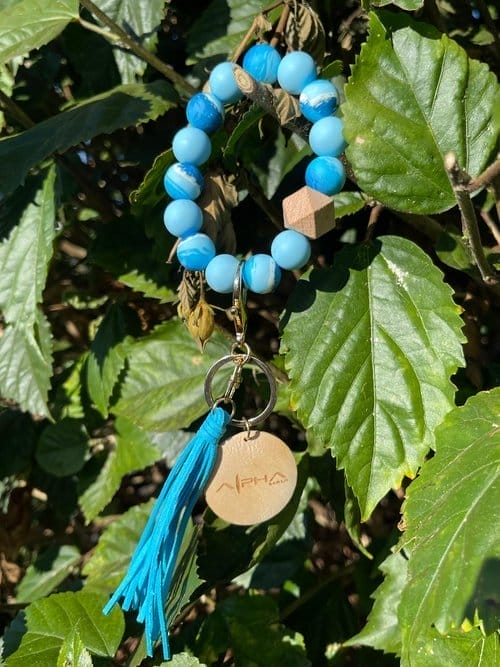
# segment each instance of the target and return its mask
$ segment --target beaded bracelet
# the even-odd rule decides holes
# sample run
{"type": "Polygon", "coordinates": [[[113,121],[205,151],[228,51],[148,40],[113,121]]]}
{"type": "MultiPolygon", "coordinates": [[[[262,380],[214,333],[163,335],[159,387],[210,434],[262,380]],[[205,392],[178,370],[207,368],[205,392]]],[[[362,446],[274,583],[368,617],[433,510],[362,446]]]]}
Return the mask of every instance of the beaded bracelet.
{"type": "MultiPolygon", "coordinates": [[[[277,234],[272,243],[270,255],[262,253],[253,255],[244,261],[241,271],[244,284],[251,291],[262,294],[273,291],[281,280],[281,269],[292,270],[302,268],[308,261],[312,252],[308,238],[317,238],[334,227],[334,206],[331,196],[341,190],[345,181],[345,169],[338,157],[345,149],[342,120],[334,115],[338,106],[338,92],[334,84],[325,79],[317,78],[316,66],[312,57],[304,51],[292,51],[282,58],[274,47],[263,43],[252,46],[244,55],[242,68],[258,82],[272,85],[278,82],[282,89],[293,95],[299,95],[300,110],[306,119],[313,123],[309,135],[309,143],[316,156],[308,165],[305,174],[306,186],[283,200],[283,214],[285,230],[277,234]]],[[[209,77],[210,92],[197,93],[189,100],[186,110],[188,125],[175,134],[172,145],[174,155],[177,161],[168,168],[164,177],[165,190],[173,200],[165,209],[164,222],[168,231],[178,238],[177,257],[181,265],[189,271],[204,271],[207,284],[215,291],[221,293],[232,293],[235,278],[239,265],[238,259],[230,254],[217,254],[212,238],[200,231],[203,225],[202,209],[193,201],[200,196],[204,184],[203,177],[198,167],[209,159],[211,152],[211,142],[208,135],[218,129],[224,122],[224,104],[233,104],[243,97],[234,75],[233,63],[223,62],[215,67],[209,77]]]]}

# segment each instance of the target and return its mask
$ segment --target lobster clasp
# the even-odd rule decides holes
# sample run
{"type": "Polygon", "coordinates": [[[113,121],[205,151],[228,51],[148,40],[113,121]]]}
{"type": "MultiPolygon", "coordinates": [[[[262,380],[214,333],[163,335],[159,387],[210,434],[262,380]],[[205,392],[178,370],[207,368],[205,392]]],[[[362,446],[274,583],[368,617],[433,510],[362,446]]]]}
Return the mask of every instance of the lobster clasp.
{"type": "Polygon", "coordinates": [[[235,333],[236,341],[239,345],[243,345],[245,341],[247,321],[247,315],[245,306],[246,300],[246,290],[243,285],[242,275],[242,263],[240,263],[237,270],[233,285],[233,302],[230,310],[235,328],[235,333]]]}

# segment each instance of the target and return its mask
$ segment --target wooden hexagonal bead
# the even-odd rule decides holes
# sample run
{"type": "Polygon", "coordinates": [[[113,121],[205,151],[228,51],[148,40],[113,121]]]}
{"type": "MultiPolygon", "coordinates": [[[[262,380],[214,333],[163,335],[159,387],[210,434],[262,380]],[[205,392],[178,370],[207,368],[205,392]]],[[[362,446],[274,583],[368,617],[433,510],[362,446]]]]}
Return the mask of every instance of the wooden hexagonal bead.
{"type": "Polygon", "coordinates": [[[331,230],[335,227],[335,211],[334,202],[332,198],[307,186],[304,186],[296,192],[284,199],[282,203],[284,222],[284,227],[294,229],[309,238],[316,239],[331,230]]]}

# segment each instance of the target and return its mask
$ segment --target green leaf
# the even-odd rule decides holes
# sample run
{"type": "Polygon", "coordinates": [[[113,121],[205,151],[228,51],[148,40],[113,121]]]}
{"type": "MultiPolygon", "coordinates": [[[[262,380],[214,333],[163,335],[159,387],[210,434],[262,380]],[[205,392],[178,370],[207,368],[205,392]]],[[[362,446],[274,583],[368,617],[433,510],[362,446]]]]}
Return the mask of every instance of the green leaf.
{"type": "Polygon", "coordinates": [[[169,149],[159,154],[155,159],[151,167],[146,174],[142,182],[137,189],[132,191],[130,195],[130,199],[132,206],[132,213],[139,214],[145,210],[151,210],[160,202],[165,201],[166,197],[163,180],[166,169],[176,161],[171,148],[169,149]]]}
{"type": "Polygon", "coordinates": [[[35,447],[36,436],[34,423],[30,416],[17,410],[9,410],[7,409],[0,412],[0,432],[2,436],[0,440],[0,479],[20,473],[29,467],[35,447]]]}
{"type": "Polygon", "coordinates": [[[159,450],[151,444],[146,434],[123,417],[117,419],[115,423],[116,435],[116,447],[109,455],[96,481],[86,489],[79,502],[87,522],[93,520],[111,500],[120,486],[121,480],[126,474],[143,469],[159,458],[159,450]]]}
{"type": "MultiPolygon", "coordinates": [[[[166,0],[150,0],[144,3],[136,0],[96,0],[95,4],[120,27],[149,51],[154,51],[157,41],[157,32],[163,17],[163,7],[166,0]]],[[[145,61],[124,48],[114,48],[114,54],[117,66],[120,72],[123,83],[136,83],[136,76],[142,76],[146,68],[145,61]]]]}
{"type": "Polygon", "coordinates": [[[183,653],[173,655],[170,661],[161,663],[160,667],[206,667],[205,663],[201,663],[197,658],[193,656],[183,652],[183,653]]]}
{"type": "Polygon", "coordinates": [[[240,147],[240,141],[250,129],[254,127],[261,119],[265,117],[265,113],[263,109],[254,103],[241,117],[229,136],[223,151],[224,158],[230,167],[235,168],[237,160],[239,159],[240,147]]]}
{"type": "Polygon", "coordinates": [[[64,640],[59,653],[56,667],[92,667],[92,659],[90,653],[87,651],[76,626],[69,635],[64,640]]]}
{"type": "Polygon", "coordinates": [[[266,197],[270,199],[274,196],[279,186],[287,174],[303,159],[311,154],[311,149],[308,143],[301,139],[298,135],[292,134],[290,138],[286,138],[283,132],[279,128],[275,145],[275,151],[268,163],[264,168],[258,168],[254,163],[253,170],[257,175],[261,186],[266,197]]]}
{"type": "Polygon", "coordinates": [[[48,595],[62,583],[70,573],[81,557],[79,550],[71,545],[63,545],[59,547],[55,546],[49,547],[39,555],[34,564],[30,565],[17,589],[16,601],[20,603],[33,602],[48,595]]]}
{"type": "Polygon", "coordinates": [[[467,632],[458,630],[452,631],[443,636],[435,629],[430,629],[424,637],[420,637],[414,651],[409,660],[403,658],[401,662],[402,667],[442,667],[446,666],[461,667],[491,667],[498,665],[500,657],[500,647],[498,635],[494,634],[485,637],[477,627],[467,632]]]}
{"type": "Polygon", "coordinates": [[[406,559],[400,551],[389,556],[379,567],[386,577],[382,583],[371,596],[375,601],[368,617],[367,623],[359,633],[345,642],[344,646],[366,645],[390,653],[401,654],[401,631],[397,615],[403,588],[406,584],[408,564],[406,559]]]}
{"type": "Polygon", "coordinates": [[[101,414],[106,417],[108,413],[109,402],[119,375],[124,365],[128,346],[132,341],[132,335],[137,335],[140,330],[140,323],[136,312],[120,304],[112,304],[103,319],[91,344],[86,366],[87,388],[91,399],[101,414]]]}
{"type": "Polygon", "coordinates": [[[350,191],[344,191],[332,196],[335,204],[335,218],[339,219],[343,217],[351,215],[363,209],[366,203],[360,192],[350,191]]]}
{"type": "Polygon", "coordinates": [[[101,536],[92,556],[83,569],[83,575],[87,577],[85,590],[109,595],[117,587],[127,568],[138,541],[154,503],[153,499],[147,503],[134,506],[123,514],[106,529],[101,536]]]}
{"type": "Polygon", "coordinates": [[[17,56],[22,56],[54,39],[70,21],[77,19],[79,3],[75,0],[57,0],[50,2],[43,0],[23,0],[0,12],[0,65],[17,56]]]}
{"type": "Polygon", "coordinates": [[[7,658],[5,667],[23,667],[36,664],[37,667],[54,667],[57,663],[59,653],[64,640],[77,628],[84,646],[90,653],[98,656],[113,657],[122,637],[124,630],[123,612],[116,608],[107,616],[102,615],[102,609],[108,597],[85,591],[75,593],[69,592],[56,594],[31,604],[26,610],[27,633],[23,636],[19,649],[7,658]]]}
{"type": "MultiPolygon", "coordinates": [[[[219,61],[223,59],[239,45],[252,24],[254,19],[268,3],[262,0],[213,0],[206,9],[192,25],[189,30],[187,43],[188,57],[187,64],[193,64],[205,58],[217,56],[219,61]]],[[[274,20],[273,14],[267,16],[271,21],[274,20]]]]}
{"type": "Polygon", "coordinates": [[[340,469],[345,469],[348,483],[359,501],[362,520],[366,520],[377,503],[391,487],[399,486],[404,476],[413,477],[428,450],[434,443],[433,431],[453,405],[454,387],[449,379],[463,361],[460,309],[454,304],[450,288],[442,282],[442,275],[424,252],[411,242],[402,238],[387,236],[376,240],[370,245],[345,247],[336,257],[332,270],[312,272],[309,281],[301,280],[291,298],[284,322],[283,349],[291,380],[292,403],[305,427],[330,448],[340,469]],[[304,348],[304,340],[311,342],[304,348]]]}
{"type": "Polygon", "coordinates": [[[361,513],[358,501],[351,489],[344,479],[344,490],[345,494],[344,513],[344,523],[347,531],[351,539],[361,553],[369,559],[373,558],[372,554],[366,549],[361,540],[361,513]]]}
{"type": "MultiPolygon", "coordinates": [[[[209,367],[218,359],[227,353],[227,341],[220,335],[213,336],[202,355],[182,323],[177,320],[171,320],[158,326],[147,336],[137,340],[131,345],[127,358],[128,371],[121,386],[121,395],[118,401],[112,408],[112,413],[125,416],[138,426],[146,430],[155,431],[173,430],[186,427],[207,412],[207,406],[203,396],[204,380],[209,367]]],[[[214,384],[214,395],[221,395],[225,374],[221,372],[216,376],[214,384]]]]}
{"type": "Polygon", "coordinates": [[[403,593],[399,616],[403,631],[403,657],[409,661],[418,637],[426,633],[433,624],[441,633],[460,626],[465,618],[473,623],[476,612],[486,632],[497,630],[500,620],[500,604],[492,593],[491,584],[499,575],[500,545],[495,527],[500,521],[500,477],[498,467],[500,456],[500,431],[499,420],[500,388],[488,392],[483,392],[469,399],[465,405],[451,411],[436,432],[436,455],[424,465],[418,479],[409,486],[404,507],[406,530],[401,544],[409,554],[408,584],[403,593]]]}
{"type": "Polygon", "coordinates": [[[13,136],[0,140],[0,199],[15,189],[24,179],[29,170],[55,151],[64,152],[69,148],[100,134],[110,133],[118,129],[154,120],[174,105],[176,97],[170,85],[163,81],[157,81],[150,84],[133,84],[120,86],[92,98],[37,124],[32,128],[13,136]]]}
{"type": "Polygon", "coordinates": [[[5,207],[5,216],[0,221],[0,306],[6,325],[0,340],[0,394],[17,402],[21,409],[48,416],[47,399],[51,373],[51,341],[48,321],[38,305],[41,301],[49,264],[53,251],[53,242],[55,235],[55,168],[50,168],[42,182],[38,178],[29,183],[9,207],[5,207]]]}
{"type": "Polygon", "coordinates": [[[157,299],[162,303],[169,303],[177,300],[178,296],[176,292],[170,288],[159,284],[156,280],[135,269],[134,270],[120,274],[119,278],[120,282],[130,287],[133,291],[141,293],[147,298],[157,299]]]}
{"type": "Polygon", "coordinates": [[[80,420],[67,417],[56,423],[47,425],[40,436],[35,453],[36,460],[45,471],[57,477],[69,476],[79,471],[83,467],[89,447],[88,436],[84,423],[80,420]]]}
{"type": "Polygon", "coordinates": [[[477,176],[485,167],[494,148],[498,129],[493,121],[493,111],[499,90],[494,75],[485,64],[469,59],[466,53],[457,43],[425,24],[418,24],[405,15],[382,12],[379,16],[372,14],[370,18],[370,36],[362,49],[345,90],[347,103],[342,107],[348,146],[346,155],[353,168],[359,187],[370,196],[396,210],[418,213],[438,213],[453,207],[456,203],[443,163],[444,156],[449,150],[456,153],[459,164],[473,176],[477,176]]]}
{"type": "MultiPolygon", "coordinates": [[[[0,91],[5,95],[10,98],[12,95],[15,79],[9,68],[5,65],[0,65],[0,91]]],[[[4,111],[0,111],[0,130],[3,130],[6,124],[4,111]]]]}
{"type": "Polygon", "coordinates": [[[311,665],[306,655],[302,636],[298,633],[293,633],[279,623],[279,613],[277,605],[270,596],[231,596],[219,604],[214,612],[207,618],[201,631],[199,641],[200,647],[197,651],[203,660],[211,664],[217,660],[219,654],[231,647],[234,658],[234,664],[238,667],[255,667],[284,664],[288,667],[306,667],[311,665]]]}
{"type": "Polygon", "coordinates": [[[382,7],[391,4],[393,4],[407,11],[415,11],[423,6],[425,0],[370,0],[369,4],[374,7],[382,7]]]}

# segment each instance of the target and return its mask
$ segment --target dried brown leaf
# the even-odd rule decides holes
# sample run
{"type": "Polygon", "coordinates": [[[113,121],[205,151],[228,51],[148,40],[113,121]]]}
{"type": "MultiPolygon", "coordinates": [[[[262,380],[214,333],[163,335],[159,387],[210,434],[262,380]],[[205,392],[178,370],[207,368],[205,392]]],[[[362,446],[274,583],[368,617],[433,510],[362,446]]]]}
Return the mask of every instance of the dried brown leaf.
{"type": "Polygon", "coordinates": [[[204,221],[204,231],[214,242],[219,251],[234,254],[236,247],[236,240],[230,212],[238,204],[238,194],[234,182],[234,177],[229,177],[221,173],[210,173],[205,176],[205,186],[202,196],[198,202],[203,211],[204,221]]]}
{"type": "Polygon", "coordinates": [[[209,340],[214,330],[214,312],[211,306],[202,297],[191,312],[186,322],[187,327],[191,335],[198,345],[201,351],[203,351],[207,341],[209,340]]]}
{"type": "Polygon", "coordinates": [[[307,2],[298,2],[295,0],[290,3],[290,13],[286,24],[284,33],[287,44],[291,50],[303,50],[309,53],[314,59],[318,66],[322,65],[325,52],[325,30],[318,15],[307,2]]]}

